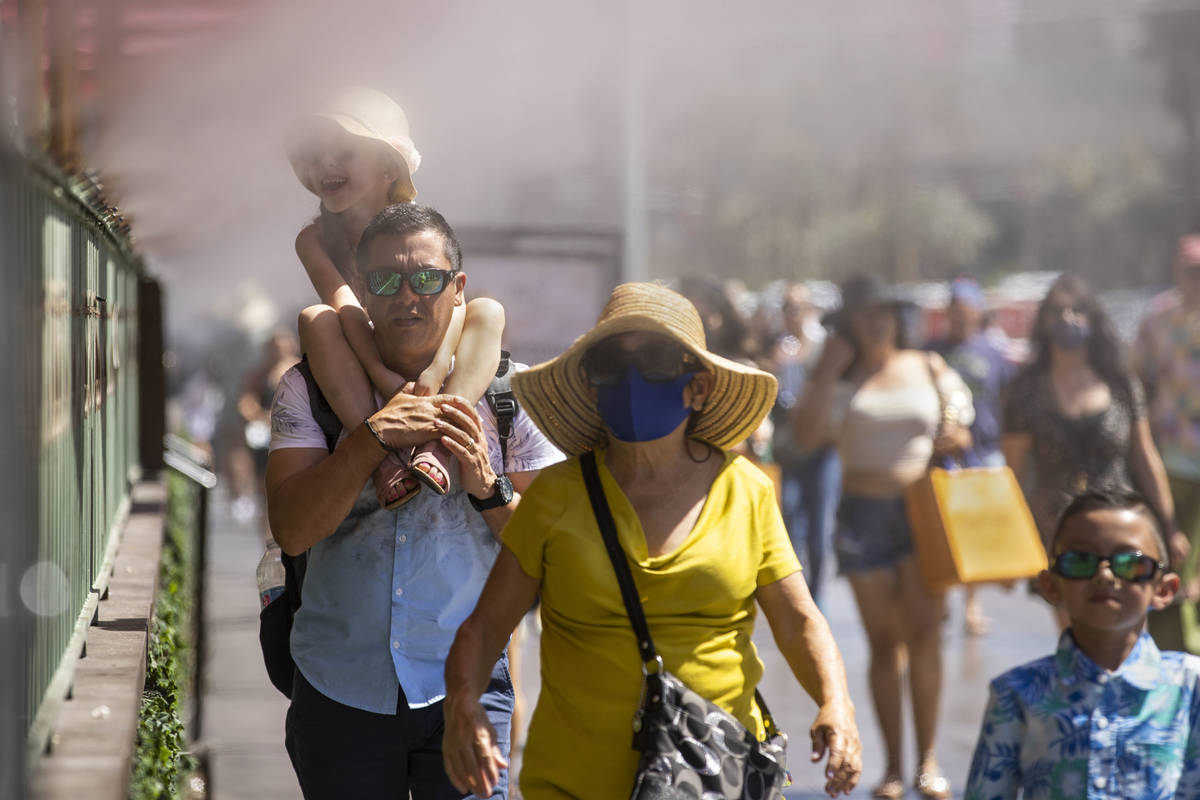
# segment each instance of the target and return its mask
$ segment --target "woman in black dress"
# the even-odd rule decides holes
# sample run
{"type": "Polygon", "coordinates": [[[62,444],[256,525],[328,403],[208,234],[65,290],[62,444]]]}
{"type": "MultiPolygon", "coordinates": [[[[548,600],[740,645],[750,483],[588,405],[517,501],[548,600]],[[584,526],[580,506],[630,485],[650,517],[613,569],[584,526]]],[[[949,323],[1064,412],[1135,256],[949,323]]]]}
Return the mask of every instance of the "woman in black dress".
{"type": "MultiPolygon", "coordinates": [[[[1148,498],[1170,531],[1175,531],[1173,503],[1162,462],[1151,436],[1142,386],[1126,363],[1114,326],[1087,285],[1074,275],[1063,275],[1054,283],[1039,307],[1031,334],[1032,358],[1009,385],[1005,404],[1002,448],[1008,465],[1022,478],[1026,496],[1044,544],[1048,546],[1057,517],[1073,496],[1084,489],[1122,486],[1135,488],[1148,498]]],[[[1186,537],[1176,531],[1170,541],[1172,564],[1180,564],[1188,549],[1186,537]]]]}

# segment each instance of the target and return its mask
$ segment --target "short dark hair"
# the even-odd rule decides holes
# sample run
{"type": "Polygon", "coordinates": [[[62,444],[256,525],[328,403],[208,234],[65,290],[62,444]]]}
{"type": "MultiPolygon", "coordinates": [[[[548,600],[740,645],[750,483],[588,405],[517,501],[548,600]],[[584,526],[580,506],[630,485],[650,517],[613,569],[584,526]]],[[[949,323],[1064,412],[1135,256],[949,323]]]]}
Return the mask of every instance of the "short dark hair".
{"type": "Polygon", "coordinates": [[[373,242],[378,237],[387,235],[406,236],[431,230],[441,236],[447,261],[454,272],[460,271],[462,260],[460,245],[452,228],[440,213],[431,207],[408,203],[397,203],[387,207],[372,218],[361,235],[356,252],[356,265],[360,273],[367,265],[367,257],[373,242]]]}
{"type": "Polygon", "coordinates": [[[1050,556],[1052,561],[1057,554],[1057,548],[1067,522],[1073,517],[1097,510],[1129,510],[1144,516],[1150,523],[1156,546],[1159,550],[1159,561],[1171,562],[1166,540],[1166,527],[1164,522],[1142,494],[1129,488],[1116,488],[1114,489],[1088,489],[1074,496],[1071,501],[1059,516],[1051,543],[1050,556]]]}

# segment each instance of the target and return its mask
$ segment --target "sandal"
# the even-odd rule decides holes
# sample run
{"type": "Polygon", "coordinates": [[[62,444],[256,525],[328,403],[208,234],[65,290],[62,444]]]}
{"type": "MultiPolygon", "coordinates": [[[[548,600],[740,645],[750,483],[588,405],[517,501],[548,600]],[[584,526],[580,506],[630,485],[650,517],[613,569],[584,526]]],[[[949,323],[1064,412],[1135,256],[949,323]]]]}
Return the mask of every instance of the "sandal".
{"type": "Polygon", "coordinates": [[[905,790],[902,778],[896,774],[890,774],[885,776],[875,788],[871,791],[871,796],[883,800],[902,800],[905,794],[905,790]]]}
{"type": "Polygon", "coordinates": [[[964,632],[969,636],[982,636],[988,633],[990,629],[990,619],[976,606],[967,606],[964,615],[964,632]]]}
{"type": "Polygon", "coordinates": [[[949,781],[939,772],[923,772],[917,774],[914,784],[914,788],[920,796],[929,800],[947,800],[952,797],[949,781]]]}
{"type": "Polygon", "coordinates": [[[442,495],[447,493],[449,486],[449,472],[445,465],[453,458],[450,454],[441,444],[432,444],[424,447],[414,455],[410,463],[412,476],[436,493],[442,495]]]}
{"type": "Polygon", "coordinates": [[[402,506],[415,498],[421,487],[407,467],[393,454],[388,454],[373,475],[378,500],[383,510],[393,510],[402,506]]]}

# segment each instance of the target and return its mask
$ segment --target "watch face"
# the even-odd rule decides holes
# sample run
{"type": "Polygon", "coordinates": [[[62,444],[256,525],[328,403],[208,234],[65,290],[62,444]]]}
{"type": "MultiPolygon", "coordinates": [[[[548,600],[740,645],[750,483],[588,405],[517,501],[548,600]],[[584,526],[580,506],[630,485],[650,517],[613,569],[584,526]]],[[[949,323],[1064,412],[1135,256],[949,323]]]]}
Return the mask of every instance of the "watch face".
{"type": "Polygon", "coordinates": [[[492,496],[484,500],[478,500],[474,496],[468,495],[471,504],[478,510],[482,511],[507,505],[513,498],[513,487],[508,477],[500,474],[496,479],[492,496]]]}

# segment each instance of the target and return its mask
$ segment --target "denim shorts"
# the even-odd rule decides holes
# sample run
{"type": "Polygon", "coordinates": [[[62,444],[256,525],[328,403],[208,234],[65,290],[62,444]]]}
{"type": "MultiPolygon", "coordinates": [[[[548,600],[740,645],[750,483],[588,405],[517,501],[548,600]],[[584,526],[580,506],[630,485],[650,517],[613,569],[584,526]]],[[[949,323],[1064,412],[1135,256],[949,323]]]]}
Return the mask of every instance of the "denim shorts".
{"type": "Polygon", "coordinates": [[[850,495],[844,495],[838,508],[834,546],[837,557],[839,574],[843,575],[894,567],[901,559],[915,551],[903,498],[879,499],[850,495]]]}

